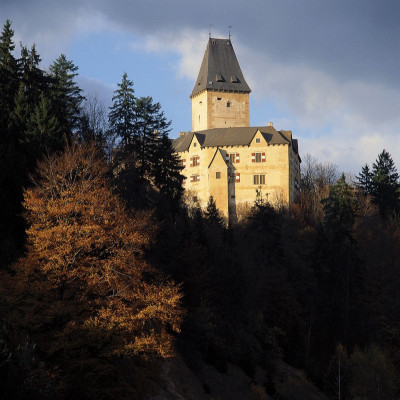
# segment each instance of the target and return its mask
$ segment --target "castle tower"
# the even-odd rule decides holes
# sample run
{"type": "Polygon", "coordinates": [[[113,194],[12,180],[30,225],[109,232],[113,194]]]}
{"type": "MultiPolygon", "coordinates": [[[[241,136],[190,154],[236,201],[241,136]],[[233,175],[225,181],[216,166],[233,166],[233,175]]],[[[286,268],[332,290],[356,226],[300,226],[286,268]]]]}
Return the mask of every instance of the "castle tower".
{"type": "Polygon", "coordinates": [[[251,91],[245,80],[243,75],[232,45],[230,39],[220,39],[210,38],[207,46],[196,82],[190,97],[192,101],[192,131],[198,131],[216,128],[241,127],[248,127],[250,123],[249,116],[249,94],[251,91]]]}

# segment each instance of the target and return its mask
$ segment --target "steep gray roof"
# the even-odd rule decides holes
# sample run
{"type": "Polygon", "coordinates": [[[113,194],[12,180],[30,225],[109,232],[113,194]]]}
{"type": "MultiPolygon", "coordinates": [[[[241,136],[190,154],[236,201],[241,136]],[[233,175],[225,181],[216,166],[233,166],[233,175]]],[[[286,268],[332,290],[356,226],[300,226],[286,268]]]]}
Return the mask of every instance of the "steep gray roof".
{"type": "Polygon", "coordinates": [[[236,56],[230,39],[220,39],[210,38],[207,46],[196,82],[190,97],[206,89],[248,93],[252,92],[245,80],[236,56]]]}
{"type": "Polygon", "coordinates": [[[291,134],[289,131],[278,131],[272,126],[265,126],[261,127],[240,127],[218,128],[207,130],[203,130],[199,132],[189,132],[173,140],[173,146],[176,152],[187,151],[194,136],[195,135],[200,144],[201,147],[219,147],[230,146],[249,145],[257,131],[259,130],[268,144],[272,145],[277,144],[287,144],[292,143],[291,134]]]}

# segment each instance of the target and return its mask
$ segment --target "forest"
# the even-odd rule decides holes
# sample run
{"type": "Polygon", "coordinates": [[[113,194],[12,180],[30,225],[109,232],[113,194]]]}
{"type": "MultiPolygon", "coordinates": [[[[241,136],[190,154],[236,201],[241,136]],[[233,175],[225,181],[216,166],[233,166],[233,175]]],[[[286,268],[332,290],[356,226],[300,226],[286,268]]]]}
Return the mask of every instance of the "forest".
{"type": "MultiPolygon", "coordinates": [[[[45,71],[36,47],[16,49],[11,21],[5,23],[0,38],[0,395],[3,399],[146,399],[148,379],[158,380],[164,362],[179,355],[190,368],[196,369],[192,354],[197,351],[205,362],[223,374],[234,364],[252,379],[260,366],[265,374],[252,398],[283,399],[276,389],[275,371],[278,359],[305,372],[308,379],[330,399],[398,399],[400,392],[400,179],[389,151],[378,149],[375,163],[361,166],[357,177],[342,173],[333,163],[319,161],[311,155],[302,155],[300,196],[290,209],[272,206],[255,193],[255,203],[232,225],[220,215],[211,196],[206,208],[185,200],[180,164],[169,137],[171,123],[153,97],[135,97],[134,84],[124,72],[109,109],[95,95],[85,95],[76,82],[78,67],[62,53],[45,71]]],[[[204,385],[205,399],[211,390],[204,385]]]]}

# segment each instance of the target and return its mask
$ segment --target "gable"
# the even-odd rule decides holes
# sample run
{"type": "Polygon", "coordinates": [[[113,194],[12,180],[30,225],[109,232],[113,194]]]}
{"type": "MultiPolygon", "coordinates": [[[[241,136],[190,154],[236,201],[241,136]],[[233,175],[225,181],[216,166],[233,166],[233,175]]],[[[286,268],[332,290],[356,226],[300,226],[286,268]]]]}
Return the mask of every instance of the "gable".
{"type": "Polygon", "coordinates": [[[264,136],[259,129],[257,129],[249,145],[249,146],[253,147],[257,147],[261,146],[264,147],[268,144],[264,136]]]}
{"type": "Polygon", "coordinates": [[[212,158],[208,167],[210,169],[211,167],[226,168],[227,168],[227,165],[225,159],[226,152],[220,149],[217,149],[214,154],[212,158]]]}

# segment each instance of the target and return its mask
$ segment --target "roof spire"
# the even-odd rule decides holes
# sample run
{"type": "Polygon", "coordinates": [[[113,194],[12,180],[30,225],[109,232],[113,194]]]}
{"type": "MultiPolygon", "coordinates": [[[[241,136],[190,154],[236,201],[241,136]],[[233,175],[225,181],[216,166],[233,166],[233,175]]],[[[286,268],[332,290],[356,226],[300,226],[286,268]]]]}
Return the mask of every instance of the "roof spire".
{"type": "Polygon", "coordinates": [[[209,24],[209,38],[211,38],[211,30],[212,24],[209,24]]]}
{"type": "Polygon", "coordinates": [[[209,38],[207,46],[196,82],[192,92],[191,97],[204,90],[236,92],[245,93],[250,93],[250,89],[245,80],[230,40],[213,38],[209,38]]]}
{"type": "Polygon", "coordinates": [[[232,26],[230,24],[229,26],[229,41],[231,38],[231,30],[232,26]]]}

